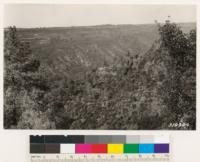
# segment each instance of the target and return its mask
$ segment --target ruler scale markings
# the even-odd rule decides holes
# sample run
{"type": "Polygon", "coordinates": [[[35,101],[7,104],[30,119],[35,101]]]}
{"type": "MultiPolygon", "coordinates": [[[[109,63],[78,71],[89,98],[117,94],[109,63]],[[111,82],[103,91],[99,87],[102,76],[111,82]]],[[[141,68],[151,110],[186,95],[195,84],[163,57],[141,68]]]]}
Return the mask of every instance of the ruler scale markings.
{"type": "Polygon", "coordinates": [[[169,136],[160,136],[144,135],[140,136],[136,135],[130,136],[115,135],[117,136],[101,135],[86,135],[88,136],[78,135],[63,136],[55,135],[45,135],[43,136],[30,136],[30,148],[31,162],[70,162],[68,161],[77,162],[81,162],[85,161],[90,162],[106,162],[117,161],[121,162],[126,161],[130,161],[134,162],[138,161],[145,162],[164,161],[168,162],[169,160],[170,147],[169,146],[169,136]]]}

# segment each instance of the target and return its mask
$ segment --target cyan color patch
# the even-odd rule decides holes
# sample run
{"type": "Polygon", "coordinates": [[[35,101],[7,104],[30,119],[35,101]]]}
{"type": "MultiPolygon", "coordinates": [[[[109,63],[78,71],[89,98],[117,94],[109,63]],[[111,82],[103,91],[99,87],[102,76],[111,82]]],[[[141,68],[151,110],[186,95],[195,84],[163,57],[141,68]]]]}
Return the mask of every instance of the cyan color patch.
{"type": "Polygon", "coordinates": [[[139,153],[154,153],[154,144],[139,144],[139,153]]]}

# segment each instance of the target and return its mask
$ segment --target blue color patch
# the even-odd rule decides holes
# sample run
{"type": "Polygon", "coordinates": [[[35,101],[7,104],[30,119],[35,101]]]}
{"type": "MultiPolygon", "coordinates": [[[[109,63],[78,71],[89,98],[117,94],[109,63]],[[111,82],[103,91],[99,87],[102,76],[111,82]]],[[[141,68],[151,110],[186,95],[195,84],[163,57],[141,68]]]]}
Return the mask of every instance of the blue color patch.
{"type": "Polygon", "coordinates": [[[139,153],[154,153],[154,144],[139,144],[139,153]]]}

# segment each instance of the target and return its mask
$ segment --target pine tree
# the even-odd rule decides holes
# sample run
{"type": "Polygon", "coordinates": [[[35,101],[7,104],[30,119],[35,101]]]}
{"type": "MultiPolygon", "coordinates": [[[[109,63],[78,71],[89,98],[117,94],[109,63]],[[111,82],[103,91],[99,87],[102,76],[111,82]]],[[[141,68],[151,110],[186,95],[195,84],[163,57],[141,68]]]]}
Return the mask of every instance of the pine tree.
{"type": "Polygon", "coordinates": [[[4,106],[4,124],[5,128],[11,128],[11,127],[15,128],[17,125],[25,110],[29,109],[29,111],[41,111],[42,103],[42,98],[47,88],[41,74],[39,72],[40,63],[39,60],[34,59],[30,49],[30,42],[23,42],[19,40],[16,27],[11,27],[5,30],[5,35],[4,58],[5,65],[4,70],[4,97],[5,101],[4,106]]]}
{"type": "Polygon", "coordinates": [[[161,47],[160,45],[160,50],[163,55],[163,58],[165,58],[165,65],[167,69],[168,73],[167,79],[163,83],[163,90],[165,93],[162,98],[167,107],[163,113],[165,119],[165,123],[176,122],[176,123],[183,122],[190,124],[190,129],[195,129],[195,87],[196,73],[195,75],[196,67],[196,33],[194,29],[189,35],[182,32],[181,28],[174,23],[168,21],[163,25],[159,25],[160,41],[161,47]],[[188,115],[189,117],[192,120],[188,120],[188,115]],[[166,56],[167,53],[167,58],[166,56]]]}

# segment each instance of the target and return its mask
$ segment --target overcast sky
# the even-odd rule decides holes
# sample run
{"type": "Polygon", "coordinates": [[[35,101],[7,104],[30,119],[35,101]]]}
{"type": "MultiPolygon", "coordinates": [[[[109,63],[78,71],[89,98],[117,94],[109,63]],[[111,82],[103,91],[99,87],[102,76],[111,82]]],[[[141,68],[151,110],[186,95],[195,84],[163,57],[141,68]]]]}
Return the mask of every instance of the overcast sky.
{"type": "Polygon", "coordinates": [[[15,5],[5,5],[4,12],[4,27],[14,25],[18,27],[46,27],[77,26],[84,26],[106,24],[141,24],[154,23],[154,20],[158,20],[160,22],[164,22],[167,18],[169,14],[173,22],[196,22],[196,10],[195,6],[191,5],[74,5],[36,4],[22,4],[15,5]]]}

